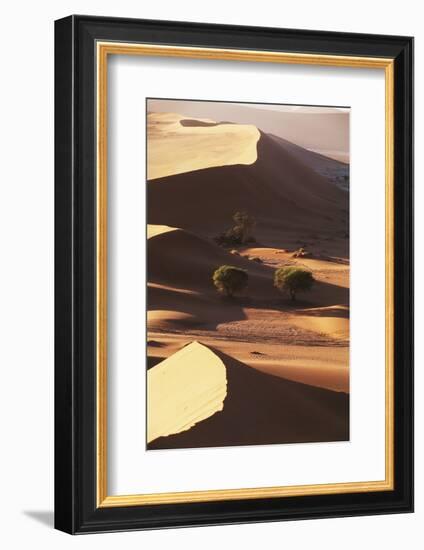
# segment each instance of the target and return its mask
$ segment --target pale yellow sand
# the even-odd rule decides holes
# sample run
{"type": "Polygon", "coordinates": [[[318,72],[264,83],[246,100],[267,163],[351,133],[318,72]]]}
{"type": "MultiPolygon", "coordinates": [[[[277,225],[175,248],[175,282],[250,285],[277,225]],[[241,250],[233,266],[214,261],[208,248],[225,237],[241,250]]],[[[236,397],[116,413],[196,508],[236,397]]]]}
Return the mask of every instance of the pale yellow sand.
{"type": "Polygon", "coordinates": [[[147,178],[150,180],[163,177],[212,167],[241,164],[246,165],[253,164],[257,159],[257,143],[261,134],[255,126],[244,124],[219,124],[207,119],[200,119],[192,121],[186,117],[172,113],[149,113],[147,122],[148,142],[148,171],[147,178]],[[187,124],[193,124],[184,126],[185,120],[187,124]]]}
{"type": "Polygon", "coordinates": [[[174,231],[178,228],[171,227],[166,225],[158,225],[148,224],[147,229],[147,238],[149,239],[154,237],[168,232],[174,231]]]}
{"type": "Polygon", "coordinates": [[[227,394],[227,385],[226,368],[220,358],[206,346],[194,341],[148,371],[147,376],[147,398],[148,412],[147,441],[150,442],[159,437],[179,433],[189,429],[199,422],[210,417],[219,411],[223,410],[223,404],[227,394]]]}

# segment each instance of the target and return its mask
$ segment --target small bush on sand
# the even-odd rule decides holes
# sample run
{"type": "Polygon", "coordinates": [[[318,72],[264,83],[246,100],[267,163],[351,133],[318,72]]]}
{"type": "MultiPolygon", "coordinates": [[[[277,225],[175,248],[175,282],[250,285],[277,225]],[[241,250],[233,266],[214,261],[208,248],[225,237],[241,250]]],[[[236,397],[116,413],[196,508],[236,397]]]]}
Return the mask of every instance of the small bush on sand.
{"type": "Polygon", "coordinates": [[[214,239],[218,244],[224,246],[233,246],[256,242],[256,240],[253,235],[253,231],[256,225],[256,219],[244,211],[236,212],[233,216],[234,226],[214,239]]]}
{"type": "Polygon", "coordinates": [[[212,278],[215,286],[219,292],[228,297],[232,297],[236,292],[240,292],[247,287],[248,279],[248,273],[243,269],[232,266],[224,265],[216,269],[212,278]]]}
{"type": "Polygon", "coordinates": [[[276,270],[274,274],[274,286],[283,292],[287,292],[290,296],[292,300],[295,300],[298,293],[307,291],[311,289],[314,283],[314,278],[311,272],[302,268],[294,266],[290,266],[286,267],[282,267],[276,270]]]}
{"type": "Polygon", "coordinates": [[[241,244],[243,244],[254,241],[253,232],[256,225],[256,221],[255,218],[244,211],[240,212],[236,212],[233,217],[235,224],[232,230],[233,234],[240,239],[241,244]]]}

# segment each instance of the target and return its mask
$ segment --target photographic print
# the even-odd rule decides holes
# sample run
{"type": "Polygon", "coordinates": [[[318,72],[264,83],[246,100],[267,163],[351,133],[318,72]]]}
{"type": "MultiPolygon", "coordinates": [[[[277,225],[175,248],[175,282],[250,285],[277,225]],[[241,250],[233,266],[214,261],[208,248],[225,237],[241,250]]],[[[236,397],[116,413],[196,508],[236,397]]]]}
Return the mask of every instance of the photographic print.
{"type": "Polygon", "coordinates": [[[55,21],[55,528],[72,534],[412,512],[413,508],[413,37],[72,15],[55,21]]]}
{"type": "Polygon", "coordinates": [[[162,99],[152,98],[146,104],[147,178],[147,450],[345,441],[349,439],[349,107],[307,106],[162,99]]]}

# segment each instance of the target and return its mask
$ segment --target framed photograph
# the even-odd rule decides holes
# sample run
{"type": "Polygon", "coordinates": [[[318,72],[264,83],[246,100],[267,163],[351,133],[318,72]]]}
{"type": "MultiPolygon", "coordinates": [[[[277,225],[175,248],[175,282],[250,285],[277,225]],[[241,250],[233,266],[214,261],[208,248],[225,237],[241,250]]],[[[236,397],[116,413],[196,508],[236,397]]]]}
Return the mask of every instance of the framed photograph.
{"type": "Polygon", "coordinates": [[[413,288],[412,284],[413,90],[413,38],[404,37],[72,16],[55,23],[55,237],[56,316],[55,335],[55,528],[74,534],[124,530],[407,512],[413,510],[413,288]]]}

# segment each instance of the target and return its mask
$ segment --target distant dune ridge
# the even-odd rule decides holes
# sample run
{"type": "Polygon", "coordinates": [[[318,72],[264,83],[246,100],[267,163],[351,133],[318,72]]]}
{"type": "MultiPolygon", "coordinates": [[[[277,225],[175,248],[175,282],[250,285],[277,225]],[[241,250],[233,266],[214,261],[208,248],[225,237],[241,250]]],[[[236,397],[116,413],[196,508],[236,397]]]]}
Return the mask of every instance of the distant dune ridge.
{"type": "MultiPolygon", "coordinates": [[[[194,396],[185,385],[197,369],[206,369],[202,359],[205,348],[216,361],[225,366],[226,392],[222,407],[215,407],[215,412],[210,414],[210,404],[216,402],[215,388],[220,387],[223,396],[221,374],[217,371],[215,383],[209,384],[210,390],[203,393],[204,407],[208,412],[207,419],[201,412],[198,422],[193,422],[194,416],[190,416],[190,422],[196,424],[190,429],[178,429],[178,433],[164,437],[154,438],[161,430],[151,430],[148,449],[158,449],[242,445],[246,445],[345,440],[349,439],[348,401],[346,394],[328,391],[285,380],[258,371],[217,350],[195,343],[198,350],[202,349],[202,355],[194,353],[191,359],[179,362],[173,386],[169,386],[169,392],[160,392],[162,398],[155,411],[156,418],[160,418],[159,425],[163,417],[168,416],[174,420],[177,426],[186,422],[179,420],[180,414],[184,417],[184,407],[189,412],[199,410],[199,403],[192,404],[191,400],[198,401],[197,391],[194,396]],[[174,393],[182,400],[177,408],[167,401],[174,399],[174,393]],[[164,408],[169,408],[169,412],[161,413],[164,408]]],[[[149,371],[149,375],[162,368],[160,364],[149,371]]],[[[167,361],[170,370],[174,360],[172,355],[167,361]]],[[[149,377],[149,383],[153,387],[161,382],[151,382],[149,377]]]]}
{"type": "Polygon", "coordinates": [[[334,159],[348,157],[347,111],[322,109],[276,111],[221,104],[207,107],[198,102],[148,102],[147,262],[148,384],[147,449],[158,449],[349,440],[349,165],[334,159]],[[292,264],[312,271],[315,279],[313,289],[294,303],[272,285],[275,268],[292,264]],[[231,249],[217,245],[214,239],[232,226],[235,212],[244,210],[256,219],[255,242],[231,249]],[[221,264],[239,267],[248,272],[248,287],[231,300],[220,296],[213,284],[212,274],[221,264]],[[317,152],[337,145],[332,159],[317,152]],[[305,136],[304,145],[286,137],[297,134],[305,136]],[[331,125],[327,135],[321,131],[324,119],[331,125]],[[307,251],[306,257],[293,255],[300,247],[307,251]]]}
{"type": "Polygon", "coordinates": [[[209,119],[216,122],[225,121],[230,121],[234,123],[254,125],[266,133],[270,133],[287,140],[304,148],[316,151],[344,162],[349,162],[349,109],[345,108],[306,107],[277,105],[246,104],[223,102],[201,101],[155,100],[149,100],[147,109],[151,112],[179,113],[183,118],[209,119]]]}

